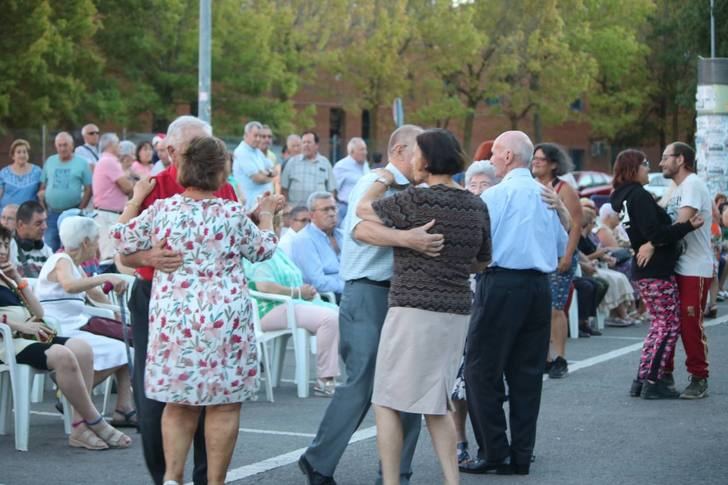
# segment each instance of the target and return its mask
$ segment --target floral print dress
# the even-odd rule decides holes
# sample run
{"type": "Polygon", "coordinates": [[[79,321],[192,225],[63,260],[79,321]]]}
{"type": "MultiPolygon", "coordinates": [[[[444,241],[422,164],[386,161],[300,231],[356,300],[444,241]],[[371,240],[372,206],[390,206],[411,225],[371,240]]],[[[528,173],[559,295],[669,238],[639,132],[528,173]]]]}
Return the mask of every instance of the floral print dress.
{"type": "Polygon", "coordinates": [[[159,200],[128,224],[118,224],[110,231],[121,253],[126,254],[149,249],[160,240],[165,239],[167,247],[183,254],[183,265],[173,273],[155,272],[150,303],[149,339],[145,375],[145,393],[148,398],[160,401],[200,406],[241,402],[255,393],[258,387],[256,343],[243,261],[259,262],[271,257],[277,245],[275,233],[259,230],[245,214],[243,206],[236,202],[214,199],[194,200],[178,194],[170,198],[159,200]]]}

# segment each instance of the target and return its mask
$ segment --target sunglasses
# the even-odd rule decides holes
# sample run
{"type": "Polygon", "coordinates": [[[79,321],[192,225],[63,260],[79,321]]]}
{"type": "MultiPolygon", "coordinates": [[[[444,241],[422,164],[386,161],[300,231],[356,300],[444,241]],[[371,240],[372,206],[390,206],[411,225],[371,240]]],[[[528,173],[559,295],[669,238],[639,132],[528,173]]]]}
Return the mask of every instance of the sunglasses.
{"type": "Polygon", "coordinates": [[[89,134],[87,135],[98,135],[101,133],[98,131],[92,131],[87,133],[89,134]]]}

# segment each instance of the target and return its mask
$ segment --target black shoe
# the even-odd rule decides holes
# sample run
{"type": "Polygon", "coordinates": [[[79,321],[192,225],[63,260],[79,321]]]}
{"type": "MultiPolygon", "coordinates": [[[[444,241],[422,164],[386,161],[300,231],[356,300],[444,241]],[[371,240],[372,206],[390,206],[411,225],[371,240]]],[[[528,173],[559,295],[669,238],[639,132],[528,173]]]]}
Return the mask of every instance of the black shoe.
{"type": "Polygon", "coordinates": [[[298,462],[299,467],[304,475],[306,475],[307,479],[309,485],[337,485],[333,477],[328,477],[321,474],[314,469],[303,454],[299,459],[298,462]]]}
{"type": "Polygon", "coordinates": [[[664,374],[661,380],[670,389],[674,391],[676,391],[675,382],[674,377],[672,373],[668,374],[664,374]]]}
{"type": "Polygon", "coordinates": [[[580,325],[578,332],[578,337],[581,338],[587,338],[591,337],[591,333],[588,327],[581,327],[580,325]]]}
{"type": "Polygon", "coordinates": [[[479,458],[470,462],[459,465],[460,472],[468,474],[485,474],[493,471],[499,475],[510,475],[514,473],[509,458],[505,459],[499,462],[491,462],[479,458]]]}
{"type": "Polygon", "coordinates": [[[634,379],[632,382],[630,389],[629,394],[632,397],[640,397],[640,396],[642,392],[643,385],[643,381],[642,381],[638,379],[634,379]]]}
{"type": "Polygon", "coordinates": [[[563,357],[559,356],[552,361],[552,365],[548,373],[549,377],[552,379],[557,379],[562,378],[568,375],[568,363],[563,357]]]}
{"type": "Polygon", "coordinates": [[[663,380],[659,380],[654,383],[647,381],[644,382],[642,387],[641,398],[650,400],[663,399],[676,399],[680,397],[680,394],[675,390],[669,388],[663,380]]]}

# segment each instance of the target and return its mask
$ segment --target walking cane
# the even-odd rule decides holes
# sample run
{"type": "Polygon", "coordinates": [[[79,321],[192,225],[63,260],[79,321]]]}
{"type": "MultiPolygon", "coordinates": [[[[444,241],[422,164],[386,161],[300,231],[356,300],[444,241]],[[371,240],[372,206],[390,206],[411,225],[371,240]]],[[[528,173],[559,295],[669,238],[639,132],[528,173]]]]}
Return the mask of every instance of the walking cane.
{"type": "MultiPolygon", "coordinates": [[[[119,301],[120,316],[122,325],[122,334],[125,346],[127,356],[130,376],[133,376],[133,364],[128,335],[125,299],[125,294],[118,295],[119,301]]],[[[108,281],[104,283],[103,288],[104,293],[108,295],[113,290],[114,286],[112,283],[108,281]]],[[[128,291],[127,287],[124,292],[128,291]]]]}

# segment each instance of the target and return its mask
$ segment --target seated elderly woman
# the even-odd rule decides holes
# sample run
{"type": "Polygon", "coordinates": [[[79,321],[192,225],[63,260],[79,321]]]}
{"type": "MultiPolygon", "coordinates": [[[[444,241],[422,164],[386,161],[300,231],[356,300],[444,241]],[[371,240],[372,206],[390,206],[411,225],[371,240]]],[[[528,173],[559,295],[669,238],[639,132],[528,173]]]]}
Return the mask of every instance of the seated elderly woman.
{"type": "MultiPolygon", "coordinates": [[[[60,337],[44,321],[43,309],[27,282],[21,278],[17,270],[8,258],[11,233],[0,225],[0,314],[3,322],[9,326],[14,335],[13,341],[16,363],[28,365],[39,370],[55,370],[57,385],[73,407],[73,428],[69,437],[69,446],[97,450],[128,447],[131,442],[130,438],[109,425],[100,415],[90,398],[93,381],[93,352],[88,343],[81,339],[60,337]]],[[[0,345],[0,362],[7,360],[4,345],[0,345]]]]}
{"type": "Polygon", "coordinates": [[[605,323],[611,326],[628,326],[637,323],[630,318],[629,314],[633,309],[635,299],[632,286],[628,278],[622,273],[606,267],[613,266],[617,263],[608,253],[605,248],[598,248],[590,237],[595,224],[596,213],[592,209],[583,206],[582,235],[578,247],[581,253],[580,261],[583,272],[588,276],[595,276],[604,280],[608,283],[607,292],[601,304],[601,308],[610,312],[611,316],[605,323]],[[597,262],[604,263],[597,266],[597,262]]]}
{"type": "Polygon", "coordinates": [[[112,374],[116,377],[118,393],[112,426],[137,426],[133,403],[127,353],[123,342],[81,330],[91,318],[84,310],[86,296],[97,302],[109,303],[100,287],[110,282],[116,292],[121,293],[126,289],[126,282],[117,276],[107,274],[91,277],[86,276],[79,264],[95,257],[98,249],[99,227],[93,219],[79,216],[71,216],[62,221],[59,232],[60,239],[65,252],[52,255],[45,263],[40,272],[36,291],[46,315],[59,322],[59,336],[72,337],[86,341],[93,348],[94,358],[94,382],[99,383],[112,374]]]}
{"type": "MultiPolygon", "coordinates": [[[[314,393],[330,398],[334,393],[336,384],[335,379],[339,374],[339,355],[338,350],[339,340],[338,307],[322,300],[313,286],[303,283],[303,274],[282,249],[277,247],[271,259],[256,263],[245,261],[245,272],[250,281],[250,287],[257,291],[294,297],[296,301],[294,305],[297,325],[316,335],[317,361],[317,383],[314,387],[314,393]]],[[[287,306],[279,302],[257,299],[261,318],[261,326],[264,331],[287,329],[287,306]]]]}

